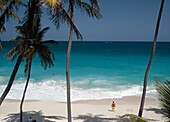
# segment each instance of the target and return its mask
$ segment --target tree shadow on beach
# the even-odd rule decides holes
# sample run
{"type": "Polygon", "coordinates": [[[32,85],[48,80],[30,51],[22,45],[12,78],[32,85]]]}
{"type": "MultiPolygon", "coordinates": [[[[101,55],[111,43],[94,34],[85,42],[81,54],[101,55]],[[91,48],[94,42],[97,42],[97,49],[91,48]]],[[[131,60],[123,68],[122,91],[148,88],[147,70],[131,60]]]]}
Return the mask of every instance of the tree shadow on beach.
{"type": "MultiPolygon", "coordinates": [[[[37,111],[30,111],[26,112],[23,112],[23,122],[27,122],[28,118],[31,117],[32,119],[37,121],[38,122],[56,122],[57,120],[61,120],[66,119],[65,117],[61,116],[44,116],[42,112],[41,111],[35,112],[37,111]]],[[[16,113],[12,114],[8,114],[3,120],[7,122],[20,122],[20,113],[16,113]]]]}
{"type": "MultiPolygon", "coordinates": [[[[154,108],[148,108],[144,110],[149,111],[156,113],[157,114],[162,114],[163,116],[163,110],[162,109],[154,108]]],[[[146,118],[147,121],[159,121],[155,119],[148,119],[146,118]]]]}
{"type": "Polygon", "coordinates": [[[80,120],[84,122],[113,122],[115,119],[116,122],[120,122],[120,119],[114,118],[109,118],[103,117],[105,116],[101,114],[95,115],[94,115],[90,113],[86,114],[88,115],[78,115],[78,117],[74,117],[74,120],[80,120]]]}
{"type": "Polygon", "coordinates": [[[148,108],[144,110],[148,111],[152,111],[156,113],[157,114],[163,114],[163,110],[162,109],[154,108],[148,108]]]}

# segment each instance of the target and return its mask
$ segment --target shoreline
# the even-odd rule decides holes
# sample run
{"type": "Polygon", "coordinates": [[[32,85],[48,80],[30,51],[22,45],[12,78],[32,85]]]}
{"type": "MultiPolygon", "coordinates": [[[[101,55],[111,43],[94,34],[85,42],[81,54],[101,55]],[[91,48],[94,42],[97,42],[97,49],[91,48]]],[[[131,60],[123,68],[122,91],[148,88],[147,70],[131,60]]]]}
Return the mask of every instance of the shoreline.
{"type": "MultiPolygon", "coordinates": [[[[138,96],[127,96],[129,97],[118,98],[114,98],[115,104],[116,102],[116,107],[115,112],[111,111],[111,104],[113,99],[90,100],[83,100],[73,101],[72,104],[72,115],[74,122],[82,122],[86,121],[95,122],[112,122],[116,121],[115,122],[119,120],[119,116],[121,116],[128,113],[129,114],[136,114],[138,113],[138,109],[140,102],[140,97],[138,96]]],[[[29,117],[30,116],[34,119],[35,119],[39,122],[43,121],[52,122],[64,122],[67,120],[66,103],[67,102],[48,101],[30,100],[26,100],[23,106],[24,117],[24,121],[26,121],[29,117]]],[[[3,122],[10,120],[10,121],[19,120],[19,110],[20,100],[14,100],[8,99],[4,101],[0,107],[0,121],[3,122]]],[[[146,98],[145,106],[144,108],[143,117],[150,122],[161,122],[162,118],[161,115],[162,117],[161,111],[159,105],[159,101],[154,99],[146,98]]]]}

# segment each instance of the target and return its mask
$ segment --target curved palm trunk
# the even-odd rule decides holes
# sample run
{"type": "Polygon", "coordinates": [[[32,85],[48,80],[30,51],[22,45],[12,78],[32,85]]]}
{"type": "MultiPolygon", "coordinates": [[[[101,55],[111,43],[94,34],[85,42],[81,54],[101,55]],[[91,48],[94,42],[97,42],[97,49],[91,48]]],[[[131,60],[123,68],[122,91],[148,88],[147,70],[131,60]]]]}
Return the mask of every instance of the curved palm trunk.
{"type": "Polygon", "coordinates": [[[18,58],[12,73],[9,81],[7,86],[5,90],[1,96],[0,101],[0,106],[4,100],[6,96],[10,90],[15,78],[17,72],[22,60],[22,56],[21,54],[18,58]]]}
{"type": "MultiPolygon", "coordinates": [[[[72,43],[73,29],[71,25],[70,27],[69,42],[68,47],[66,61],[66,75],[67,89],[67,110],[68,118],[68,122],[72,122],[71,109],[71,100],[70,85],[70,58],[72,43]]],[[[74,1],[72,0],[70,0],[70,17],[73,22],[74,22],[74,1]]]]}
{"type": "Polygon", "coordinates": [[[154,57],[156,48],[156,43],[158,34],[159,28],[160,23],[163,9],[164,3],[165,0],[162,0],[159,12],[159,14],[156,27],[154,38],[152,50],[150,58],[147,66],[144,78],[143,91],[142,95],[141,102],[138,115],[139,117],[143,117],[142,116],[144,105],[146,93],[147,82],[148,78],[149,71],[154,57]]]}
{"type": "Polygon", "coordinates": [[[23,114],[22,109],[25,96],[27,89],[30,77],[31,69],[32,59],[31,62],[29,64],[28,75],[27,80],[23,94],[23,95],[20,105],[20,122],[22,122],[23,114]]]}

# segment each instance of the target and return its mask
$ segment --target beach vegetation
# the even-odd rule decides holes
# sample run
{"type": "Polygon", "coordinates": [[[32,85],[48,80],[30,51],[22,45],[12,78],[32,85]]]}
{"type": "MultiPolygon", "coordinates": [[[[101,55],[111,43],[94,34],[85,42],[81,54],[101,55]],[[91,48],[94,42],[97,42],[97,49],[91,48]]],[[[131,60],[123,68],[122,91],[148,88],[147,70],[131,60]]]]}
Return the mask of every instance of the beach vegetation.
{"type": "MultiPolygon", "coordinates": [[[[68,3],[69,8],[68,12],[69,10],[70,17],[73,23],[75,18],[74,16],[75,14],[75,7],[87,14],[90,17],[99,19],[103,17],[102,16],[100,12],[99,3],[98,5],[98,0],[89,0],[89,3],[79,0],[65,0],[65,3],[68,3]]],[[[67,110],[68,118],[68,122],[71,122],[72,121],[71,112],[71,100],[70,95],[71,97],[70,89],[71,85],[70,87],[70,57],[72,45],[73,33],[73,28],[74,27],[70,26],[69,39],[67,52],[66,59],[66,74],[67,90],[67,110]]],[[[81,39],[82,41],[82,36],[77,36],[77,39],[81,39]]]]}
{"type": "Polygon", "coordinates": [[[156,89],[158,93],[158,99],[159,99],[163,114],[163,116],[167,121],[168,122],[170,121],[170,81],[168,80],[167,80],[164,82],[162,82],[158,80],[156,80],[156,89]]]}
{"type": "Polygon", "coordinates": [[[147,85],[149,72],[150,70],[150,68],[152,64],[154,57],[156,49],[157,39],[160,25],[162,14],[164,6],[164,4],[165,0],[162,0],[161,3],[159,13],[157,20],[157,21],[154,37],[153,44],[151,53],[149,61],[147,65],[147,66],[144,77],[143,88],[142,96],[139,109],[138,116],[141,117],[142,117],[144,107],[146,92],[147,85]]]}
{"type": "Polygon", "coordinates": [[[144,119],[136,115],[132,114],[125,114],[125,115],[118,117],[124,122],[149,122],[144,119]]]}

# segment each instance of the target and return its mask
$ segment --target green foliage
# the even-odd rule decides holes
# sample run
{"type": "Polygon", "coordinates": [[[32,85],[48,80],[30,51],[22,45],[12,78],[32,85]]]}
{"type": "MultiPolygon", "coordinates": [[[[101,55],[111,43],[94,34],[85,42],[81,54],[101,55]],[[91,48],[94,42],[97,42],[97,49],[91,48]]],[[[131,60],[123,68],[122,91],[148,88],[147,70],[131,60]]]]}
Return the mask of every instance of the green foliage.
{"type": "Polygon", "coordinates": [[[18,10],[19,6],[27,6],[20,0],[9,0],[11,1],[7,0],[0,0],[0,33],[2,33],[6,30],[4,25],[5,23],[6,22],[10,19],[8,18],[12,18],[19,19],[19,16],[14,12],[18,10]]]}
{"type": "Polygon", "coordinates": [[[0,50],[2,50],[2,46],[1,41],[0,39],[0,50]]]}
{"type": "Polygon", "coordinates": [[[42,13],[41,8],[42,8],[42,4],[40,0],[30,0],[28,3],[28,8],[25,13],[25,15],[21,24],[23,24],[16,27],[17,31],[19,34],[17,37],[12,40],[13,42],[14,40],[17,44],[16,46],[9,51],[6,55],[6,57],[9,57],[12,62],[18,55],[22,55],[23,61],[24,59],[26,60],[25,71],[23,72],[28,73],[28,68],[29,64],[35,56],[36,55],[38,55],[40,59],[41,63],[45,70],[48,66],[49,68],[55,65],[53,63],[54,59],[54,55],[50,50],[45,44],[49,43],[54,44],[58,43],[57,42],[53,40],[43,40],[44,35],[49,29],[49,27],[47,27],[43,29],[41,29],[41,17],[42,13]]]}
{"type": "Polygon", "coordinates": [[[160,100],[163,113],[163,116],[168,120],[166,121],[170,121],[170,81],[168,81],[168,80],[162,83],[158,80],[156,80],[156,89],[158,93],[159,99],[160,100]]]}
{"type": "Polygon", "coordinates": [[[132,114],[126,114],[120,117],[120,119],[124,121],[122,122],[149,122],[140,117],[136,115],[132,114]]]}

